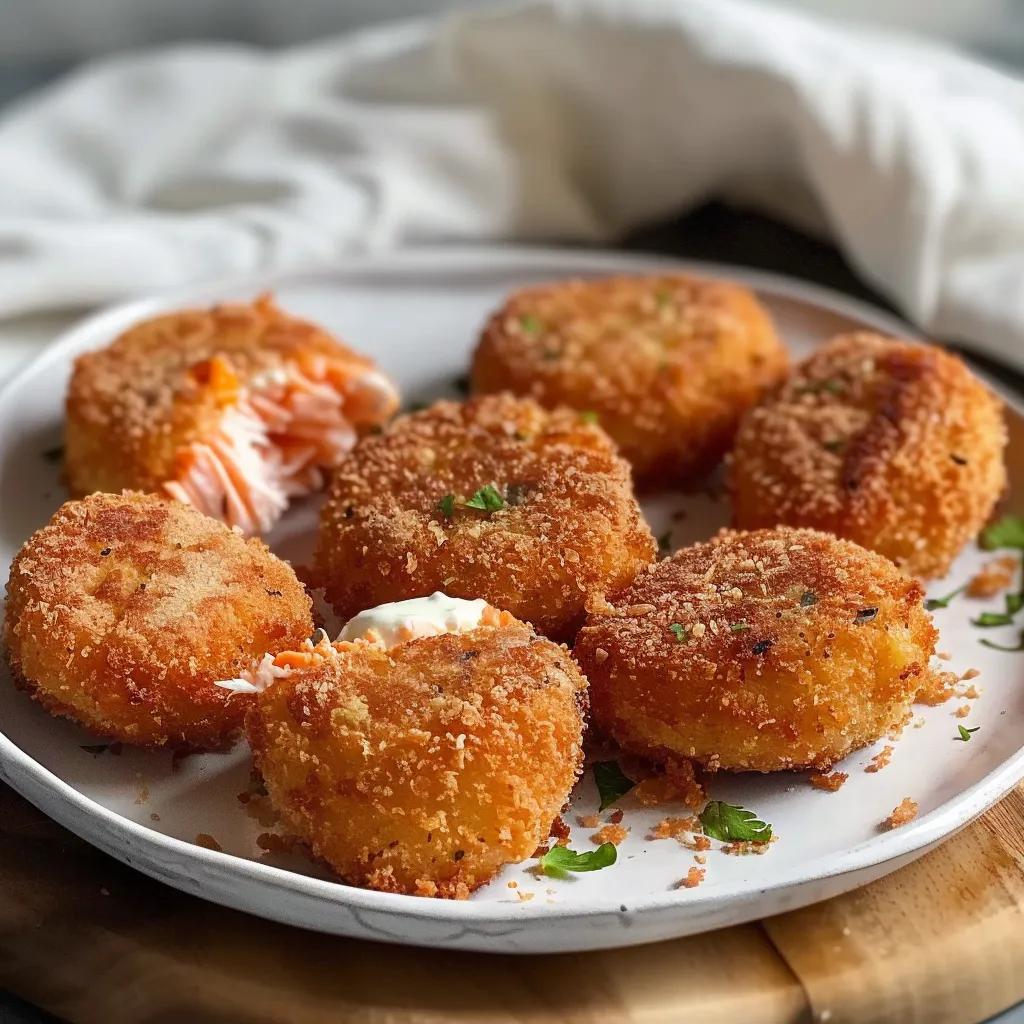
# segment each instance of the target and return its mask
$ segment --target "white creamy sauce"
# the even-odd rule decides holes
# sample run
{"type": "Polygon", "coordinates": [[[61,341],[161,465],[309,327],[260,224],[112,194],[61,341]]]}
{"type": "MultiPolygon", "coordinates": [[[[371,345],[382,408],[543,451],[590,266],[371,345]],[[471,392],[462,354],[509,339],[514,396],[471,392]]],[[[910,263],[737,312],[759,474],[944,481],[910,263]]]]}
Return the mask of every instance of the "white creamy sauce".
{"type": "Polygon", "coordinates": [[[359,613],[347,622],[337,640],[348,641],[365,638],[371,630],[387,648],[417,637],[431,636],[454,632],[465,632],[478,627],[487,605],[485,600],[467,600],[449,597],[439,591],[430,596],[385,604],[359,613]]]}

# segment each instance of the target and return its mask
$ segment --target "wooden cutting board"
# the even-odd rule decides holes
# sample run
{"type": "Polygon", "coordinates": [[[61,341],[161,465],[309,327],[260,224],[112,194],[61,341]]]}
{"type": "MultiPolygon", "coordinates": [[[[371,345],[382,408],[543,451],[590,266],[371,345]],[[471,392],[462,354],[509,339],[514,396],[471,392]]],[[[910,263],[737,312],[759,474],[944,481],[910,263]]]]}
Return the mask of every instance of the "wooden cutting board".
{"type": "Polygon", "coordinates": [[[125,867],[52,822],[8,788],[0,785],[0,985],[74,1024],[364,1024],[434,1024],[447,1021],[492,1024],[611,1024],[618,1021],[669,1022],[879,1022],[976,1023],[1024,998],[1024,786],[933,853],[870,886],[831,901],[750,925],[650,946],[593,953],[518,958],[398,947],[329,937],[263,921],[180,893],[125,867]]]}

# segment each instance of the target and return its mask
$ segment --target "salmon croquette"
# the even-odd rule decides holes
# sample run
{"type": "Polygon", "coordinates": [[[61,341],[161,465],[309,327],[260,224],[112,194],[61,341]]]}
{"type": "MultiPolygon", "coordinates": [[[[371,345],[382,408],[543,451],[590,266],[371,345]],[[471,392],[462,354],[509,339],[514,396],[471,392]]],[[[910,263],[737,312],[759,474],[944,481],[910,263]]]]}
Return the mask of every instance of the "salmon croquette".
{"type": "MultiPolygon", "coordinates": [[[[396,629],[361,623],[360,639],[329,644],[326,639],[275,659],[272,675],[245,721],[248,739],[272,802],[285,823],[348,883],[394,893],[462,899],[489,880],[505,865],[526,860],[547,837],[581,770],[586,684],[566,649],[536,635],[529,626],[481,602],[455,602],[436,594],[449,604],[468,606],[458,629],[437,634],[413,620],[396,629]]],[[[395,609],[431,603],[412,600],[380,610],[393,622],[395,609]]]]}
{"type": "Polygon", "coordinates": [[[558,640],[568,640],[583,621],[586,596],[624,585],[653,558],[657,548],[633,494],[629,468],[603,431],[571,409],[546,411],[532,401],[499,394],[462,403],[440,402],[429,409],[397,419],[385,433],[364,438],[336,472],[322,512],[316,558],[316,578],[339,617],[346,618],[367,607],[442,591],[454,597],[486,599],[558,640]]]}
{"type": "Polygon", "coordinates": [[[860,333],[836,337],[814,353],[781,388],[745,416],[738,435],[729,473],[735,526],[748,529],[785,524],[829,531],[885,555],[911,574],[926,577],[944,576],[958,552],[984,525],[1007,485],[1002,452],[1007,442],[1001,403],[957,357],[934,346],[860,333]]]}
{"type": "Polygon", "coordinates": [[[251,303],[171,313],[137,325],[104,349],[78,357],[66,402],[65,476],[76,497],[96,491],[138,490],[171,496],[252,535],[270,530],[292,499],[323,487],[325,471],[335,466],[363,432],[386,421],[399,405],[393,384],[365,357],[350,350],[320,328],[285,314],[266,295],[251,303]]]}
{"type": "Polygon", "coordinates": [[[573,653],[590,682],[593,721],[629,751],[658,762],[686,756],[712,769],[768,771],[812,768],[821,771],[903,723],[927,669],[937,635],[922,605],[923,588],[880,555],[817,531],[781,528],[745,533],[724,531],[711,541],[682,550],[640,575],[632,585],[609,596],[607,605],[593,610],[577,639],[573,653]]]}
{"type": "Polygon", "coordinates": [[[53,713],[74,719],[94,733],[136,745],[220,748],[239,730],[252,697],[232,694],[214,684],[253,669],[267,652],[294,647],[312,634],[311,601],[290,567],[256,540],[247,541],[223,524],[179,503],[141,493],[99,494],[65,504],[22,548],[13,563],[7,589],[4,643],[14,680],[53,713]]]}
{"type": "Polygon", "coordinates": [[[546,407],[567,405],[594,415],[615,441],[641,483],[681,482],[711,469],[730,447],[741,415],[758,400],[764,390],[785,376],[789,359],[765,310],[750,291],[730,282],[706,280],[678,273],[576,280],[519,290],[492,316],[483,331],[472,364],[472,386],[479,394],[505,390],[532,397],[546,407]]]}

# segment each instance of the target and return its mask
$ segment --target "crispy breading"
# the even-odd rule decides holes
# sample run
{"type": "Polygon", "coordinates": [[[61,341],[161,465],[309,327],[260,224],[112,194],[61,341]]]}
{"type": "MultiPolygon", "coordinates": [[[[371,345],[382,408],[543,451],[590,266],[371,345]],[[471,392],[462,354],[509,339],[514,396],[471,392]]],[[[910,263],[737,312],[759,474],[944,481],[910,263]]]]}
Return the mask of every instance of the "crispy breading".
{"type": "Polygon", "coordinates": [[[764,390],[784,377],[789,359],[765,309],[750,291],[727,281],[705,280],[680,273],[565,281],[516,291],[486,324],[474,356],[471,382],[476,393],[508,390],[537,399],[545,407],[566,405],[595,414],[633,467],[638,480],[644,483],[687,480],[712,468],[730,446],[741,415],[758,400],[764,390]]]}
{"type": "Polygon", "coordinates": [[[318,581],[342,619],[385,602],[428,595],[435,591],[470,599],[483,598],[558,640],[569,639],[582,622],[587,595],[625,584],[655,556],[655,543],[632,492],[630,471],[604,432],[569,409],[547,412],[534,402],[498,394],[461,403],[440,402],[426,410],[398,418],[383,434],[364,438],[337,471],[322,511],[316,562],[318,581]],[[503,507],[495,511],[467,507],[465,502],[489,485],[499,493],[503,507]]]}
{"type": "Polygon", "coordinates": [[[286,823],[350,884],[415,895],[464,898],[506,865],[527,859],[546,838],[581,769],[586,683],[567,651],[514,620],[504,625],[412,640],[387,649],[367,643],[337,644],[333,656],[292,672],[263,691],[246,720],[247,735],[272,800],[286,823]]]}
{"type": "Polygon", "coordinates": [[[245,539],[220,523],[184,505],[139,493],[97,494],[64,504],[47,524],[26,542],[14,560],[8,584],[4,636],[7,656],[15,679],[54,714],[72,717],[93,732],[128,743],[149,746],[219,747],[238,731],[252,698],[214,686],[216,680],[231,679],[254,667],[264,654],[301,643],[312,632],[311,601],[289,566],[258,541],[245,539]]]}
{"type": "Polygon", "coordinates": [[[877,739],[902,721],[913,700],[938,635],[922,605],[923,588],[881,556],[822,533],[782,528],[746,534],[724,531],[709,542],[684,549],[641,574],[632,585],[609,596],[610,610],[591,614],[576,641],[574,655],[590,681],[593,721],[630,751],[658,762],[681,756],[730,770],[826,769],[853,750],[877,739]]]}
{"type": "Polygon", "coordinates": [[[837,534],[883,554],[916,576],[944,576],[955,556],[985,523],[1007,485],[1002,453],[1007,439],[1001,403],[968,369],[958,357],[939,348],[865,333],[838,336],[819,349],[772,395],[744,417],[732,456],[729,477],[736,526],[751,529],[782,524],[815,528],[837,534]]]}

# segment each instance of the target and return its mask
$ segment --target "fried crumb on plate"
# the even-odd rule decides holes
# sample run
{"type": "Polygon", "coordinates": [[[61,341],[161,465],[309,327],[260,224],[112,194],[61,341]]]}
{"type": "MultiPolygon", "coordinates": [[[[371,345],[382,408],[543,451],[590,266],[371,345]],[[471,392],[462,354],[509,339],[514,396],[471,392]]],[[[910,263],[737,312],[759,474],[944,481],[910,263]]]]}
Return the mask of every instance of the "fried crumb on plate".
{"type": "Polygon", "coordinates": [[[958,708],[953,712],[953,716],[957,718],[965,718],[970,714],[971,708],[969,704],[964,704],[958,708]]]}
{"type": "Polygon", "coordinates": [[[837,792],[849,777],[847,773],[837,771],[830,774],[818,773],[812,774],[809,780],[812,787],[829,792],[837,792]]]}
{"type": "Polygon", "coordinates": [[[936,671],[928,667],[921,675],[922,684],[917,691],[915,698],[915,703],[933,706],[941,705],[955,695],[955,685],[959,680],[956,673],[948,671],[936,671]]]}
{"type": "Polygon", "coordinates": [[[691,866],[685,878],[681,880],[676,884],[676,888],[693,888],[699,886],[705,879],[706,869],[691,866]]]}
{"type": "Polygon", "coordinates": [[[864,772],[872,774],[878,772],[887,766],[890,762],[894,747],[886,745],[881,752],[877,754],[871,759],[871,763],[865,767],[864,772]]]}
{"type": "Polygon", "coordinates": [[[706,864],[706,856],[699,854],[694,854],[694,861],[699,864],[702,865],[706,864]]]}
{"type": "Polygon", "coordinates": [[[978,677],[982,673],[976,668],[969,668],[961,677],[962,680],[970,680],[978,677]]]}
{"type": "Polygon", "coordinates": [[[919,804],[908,797],[905,797],[900,804],[896,807],[888,818],[883,823],[883,828],[892,829],[905,825],[916,818],[919,808],[919,804]]]}
{"type": "Polygon", "coordinates": [[[195,845],[211,850],[223,853],[223,849],[219,842],[211,835],[204,833],[198,833],[194,841],[195,845]]]}
{"type": "Polygon", "coordinates": [[[1001,555],[987,561],[968,584],[966,592],[968,596],[978,598],[988,598],[996,596],[1010,587],[1019,564],[1018,558],[1010,555],[1001,555]]]}
{"type": "Polygon", "coordinates": [[[620,824],[624,817],[624,813],[622,809],[616,809],[609,817],[609,822],[614,825],[620,824]]]}
{"type": "Polygon", "coordinates": [[[601,824],[600,814],[589,814],[587,815],[581,815],[577,816],[577,822],[581,828],[596,828],[601,824]]]}
{"type": "Polygon", "coordinates": [[[692,831],[697,827],[697,819],[693,817],[667,817],[658,822],[649,832],[647,839],[652,841],[664,839],[675,838],[692,831]]]}
{"type": "Polygon", "coordinates": [[[532,900],[535,896],[535,893],[531,892],[523,891],[518,891],[517,894],[520,901],[525,902],[532,900]]]}
{"type": "Polygon", "coordinates": [[[591,841],[600,845],[606,843],[611,843],[616,846],[620,845],[629,835],[629,829],[617,824],[607,824],[590,837],[591,841]]]}
{"type": "Polygon", "coordinates": [[[735,841],[725,844],[721,849],[724,854],[744,856],[747,855],[762,855],[768,852],[770,846],[776,842],[778,837],[774,835],[767,842],[741,841],[735,841]]]}

